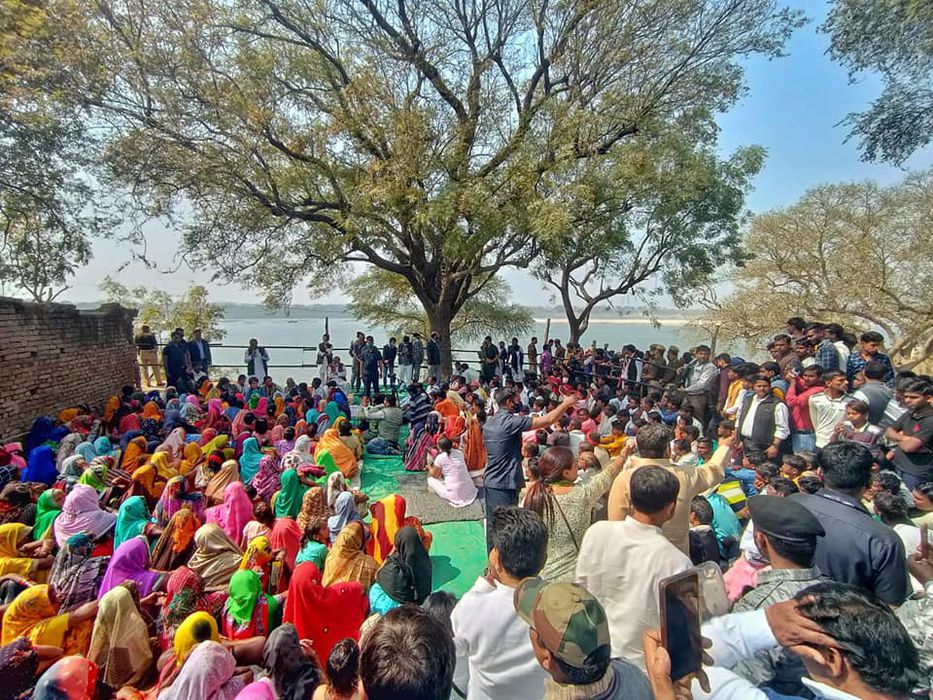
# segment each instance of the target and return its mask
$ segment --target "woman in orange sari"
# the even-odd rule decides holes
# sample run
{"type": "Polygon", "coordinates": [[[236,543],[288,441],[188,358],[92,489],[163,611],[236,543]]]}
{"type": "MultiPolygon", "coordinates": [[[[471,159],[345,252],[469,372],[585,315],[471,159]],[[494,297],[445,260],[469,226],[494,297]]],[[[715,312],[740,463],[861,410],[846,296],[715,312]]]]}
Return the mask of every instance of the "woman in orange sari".
{"type": "Polygon", "coordinates": [[[129,441],[122,455],[122,460],[119,468],[131,474],[148,460],[147,450],[148,446],[145,437],[139,436],[129,441]]]}
{"type": "Polygon", "coordinates": [[[407,505],[405,499],[399,494],[392,494],[370,505],[370,512],[372,517],[370,526],[372,537],[367,541],[376,562],[381,565],[393,548],[396,534],[403,526],[411,526],[418,532],[426,550],[430,550],[432,536],[430,532],[425,531],[419,519],[413,516],[406,516],[407,505]]]}
{"type": "Polygon", "coordinates": [[[337,418],[333,425],[325,431],[318,444],[317,451],[325,449],[346,479],[351,479],[359,473],[359,469],[356,458],[353,452],[344,442],[341,438],[339,430],[341,423],[346,422],[346,418],[342,416],[337,418]]]}
{"type": "Polygon", "coordinates": [[[475,414],[470,413],[465,416],[466,430],[463,435],[461,449],[464,455],[465,462],[469,471],[476,471],[485,468],[487,457],[485,446],[482,435],[482,429],[475,414]]]}
{"type": "Polygon", "coordinates": [[[181,475],[187,475],[197,468],[200,464],[204,462],[206,458],[201,446],[198,442],[188,442],[184,448],[183,457],[179,469],[181,475]]]}

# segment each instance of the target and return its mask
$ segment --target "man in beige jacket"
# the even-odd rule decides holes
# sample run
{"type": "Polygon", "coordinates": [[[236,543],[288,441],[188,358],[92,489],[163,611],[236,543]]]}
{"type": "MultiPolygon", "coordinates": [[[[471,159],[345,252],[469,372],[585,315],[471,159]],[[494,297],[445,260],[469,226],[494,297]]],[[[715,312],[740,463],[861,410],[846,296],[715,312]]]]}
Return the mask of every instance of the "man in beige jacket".
{"type": "Polygon", "coordinates": [[[640,429],[636,438],[638,457],[632,457],[624,469],[615,479],[611,488],[608,501],[608,520],[623,520],[633,512],[629,495],[629,486],[632,473],[644,465],[658,465],[670,471],[680,481],[680,489],[673,517],[663,525],[662,530],[668,540],[689,556],[689,517],[692,498],[719,484],[724,476],[724,471],[731,458],[733,437],[720,440],[718,447],[709,461],[702,466],[678,466],[670,462],[670,444],[673,438],[673,431],[664,424],[649,423],[640,429]]]}

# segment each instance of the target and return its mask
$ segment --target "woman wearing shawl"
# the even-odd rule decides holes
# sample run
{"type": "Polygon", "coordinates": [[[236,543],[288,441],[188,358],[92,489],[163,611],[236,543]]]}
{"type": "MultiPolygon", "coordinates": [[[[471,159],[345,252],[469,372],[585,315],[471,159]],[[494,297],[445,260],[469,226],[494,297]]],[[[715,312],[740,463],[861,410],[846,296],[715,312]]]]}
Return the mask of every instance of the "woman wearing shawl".
{"type": "Polygon", "coordinates": [[[84,439],[80,433],[72,432],[65,436],[60,443],[56,455],[56,465],[60,471],[65,459],[75,454],[75,449],[84,439]]]}
{"type": "Polygon", "coordinates": [[[262,577],[263,589],[267,588],[268,578],[271,571],[271,562],[273,558],[273,550],[271,542],[267,536],[261,535],[251,538],[248,542],[243,556],[239,568],[244,570],[247,569],[256,571],[262,577]]]}
{"type": "Polygon", "coordinates": [[[279,461],[276,457],[269,455],[264,455],[260,461],[258,472],[252,481],[252,485],[256,490],[257,494],[265,501],[269,501],[280,486],[280,478],[283,470],[279,461]]]}
{"type": "Polygon", "coordinates": [[[211,478],[205,489],[205,494],[209,504],[215,505],[222,502],[225,490],[227,486],[240,480],[240,474],[238,462],[232,459],[224,462],[219,472],[211,478]]]}
{"type": "Polygon", "coordinates": [[[346,418],[340,415],[333,426],[325,431],[318,444],[318,454],[322,449],[329,454],[346,479],[351,479],[359,474],[359,469],[356,458],[352,450],[345,444],[340,435],[340,425],[346,422],[346,418]]]}
{"type": "Polygon", "coordinates": [[[38,681],[31,697],[35,700],[84,700],[96,697],[97,690],[98,668],[91,660],[78,656],[67,656],[57,661],[43,673],[38,681]]]}
{"type": "Polygon", "coordinates": [[[75,454],[63,460],[58,483],[65,489],[66,493],[70,491],[74,485],[78,483],[88,463],[81,454],[75,454]]]}
{"type": "Polygon", "coordinates": [[[154,533],[154,521],[150,516],[148,507],[145,500],[142,496],[132,496],[124,501],[119,507],[115,529],[114,544],[115,549],[128,540],[135,537],[161,534],[161,531],[154,533]]]}
{"type": "Polygon", "coordinates": [[[2,644],[8,644],[18,637],[27,637],[33,644],[58,647],[64,650],[64,654],[84,654],[87,649],[94,617],[99,606],[96,600],[81,605],[72,612],[58,613],[58,602],[51,593],[48,585],[41,584],[27,588],[21,592],[7,608],[2,621],[2,644]]]}
{"type": "Polygon", "coordinates": [[[403,457],[404,464],[407,471],[425,471],[428,455],[435,446],[440,426],[441,415],[431,411],[419,432],[409,435],[403,457]]]}
{"type": "Polygon", "coordinates": [[[243,442],[243,448],[242,453],[239,458],[239,464],[241,477],[244,483],[249,483],[258,472],[261,459],[263,455],[260,449],[258,438],[250,437],[243,442]]]}
{"type": "MultiPolygon", "coordinates": [[[[4,698],[19,698],[34,686],[40,674],[40,652],[26,638],[19,638],[7,645],[0,647],[0,666],[3,670],[3,680],[4,698]]],[[[57,651],[56,656],[61,653],[57,651]]]]}
{"type": "Polygon", "coordinates": [[[33,503],[32,491],[27,483],[19,482],[12,482],[3,487],[0,497],[0,524],[9,524],[18,523],[31,526],[35,523],[37,515],[37,505],[33,503]]]}
{"type": "Polygon", "coordinates": [[[25,482],[37,482],[49,485],[55,482],[58,476],[58,472],[55,462],[55,454],[51,446],[45,445],[41,445],[30,451],[27,467],[23,473],[21,480],[25,482]]]}
{"type": "Polygon", "coordinates": [[[189,394],[179,408],[180,417],[187,423],[191,425],[196,425],[201,420],[200,403],[197,397],[193,394],[189,394]]]}
{"type": "Polygon", "coordinates": [[[328,587],[323,586],[320,571],[313,563],[305,562],[297,566],[289,586],[289,593],[286,599],[283,620],[295,626],[299,639],[311,639],[320,658],[326,659],[336,643],[345,638],[359,639],[360,627],[365,619],[368,607],[364,589],[359,582],[339,583],[328,587]]]}
{"type": "Polygon", "coordinates": [[[223,501],[220,505],[208,508],[205,512],[205,522],[218,524],[233,542],[240,542],[244,526],[252,519],[253,509],[251,501],[242,482],[237,481],[228,485],[224,490],[223,501]]]}
{"type": "Polygon", "coordinates": [[[216,430],[220,424],[223,417],[223,405],[221,399],[216,398],[208,400],[208,409],[200,427],[203,433],[205,429],[212,429],[216,430]]]}
{"type": "Polygon", "coordinates": [[[183,566],[175,570],[169,578],[166,587],[166,596],[160,612],[159,637],[160,646],[163,651],[172,648],[177,630],[192,615],[199,612],[205,613],[212,620],[222,607],[226,597],[226,593],[216,593],[205,595],[203,582],[200,576],[189,568],[183,566]]]}
{"type": "Polygon", "coordinates": [[[162,414],[158,406],[155,401],[148,401],[143,408],[142,418],[140,421],[140,429],[148,440],[158,440],[162,426],[162,414]]]}
{"type": "Polygon", "coordinates": [[[303,532],[313,518],[318,518],[326,519],[333,515],[331,509],[327,507],[325,493],[324,489],[320,486],[312,486],[305,494],[302,500],[301,509],[296,519],[299,529],[303,532]]]}
{"type": "Polygon", "coordinates": [[[149,547],[145,537],[140,536],[131,538],[116,548],[100,586],[98,593],[99,598],[124,581],[131,580],[135,582],[142,597],[146,597],[152,592],[163,586],[165,579],[164,575],[149,569],[150,561],[149,547]]]}
{"type": "Polygon", "coordinates": [[[53,438],[53,434],[56,429],[55,421],[46,416],[41,416],[36,418],[29,430],[24,446],[25,451],[28,453],[37,447],[45,443],[54,439],[57,441],[61,436],[57,438],[53,438]]]}
{"type": "Polygon", "coordinates": [[[80,478],[79,483],[90,486],[95,489],[98,493],[102,493],[107,487],[108,479],[108,474],[114,463],[114,459],[108,455],[95,457],[85,469],[80,478]]]}
{"type": "Polygon", "coordinates": [[[228,449],[229,441],[229,436],[225,434],[219,434],[201,447],[204,454],[209,454],[216,450],[224,450],[228,449]]]}
{"type": "Polygon", "coordinates": [[[186,433],[184,428],[178,427],[173,429],[171,433],[159,447],[162,448],[167,448],[168,453],[171,460],[180,462],[183,457],[183,453],[186,442],[186,433]]]}
{"type": "Polygon", "coordinates": [[[49,577],[49,586],[62,611],[69,611],[96,599],[99,584],[109,565],[110,556],[93,557],[94,542],[84,532],[71,536],[55,557],[49,577]]]}
{"type": "Polygon", "coordinates": [[[276,521],[271,534],[270,541],[274,550],[284,552],[285,562],[289,576],[295,567],[296,559],[301,546],[302,531],[292,517],[279,517],[276,521]]]}
{"type": "Polygon", "coordinates": [[[190,614],[182,619],[175,629],[171,646],[171,654],[163,654],[159,661],[160,666],[164,658],[167,661],[161,670],[158,687],[160,690],[169,686],[178,676],[179,672],[198,644],[209,640],[219,642],[220,638],[217,622],[213,614],[203,611],[198,611],[190,614]]]}
{"type": "Polygon", "coordinates": [[[274,597],[263,593],[261,578],[256,572],[250,569],[240,569],[232,577],[229,584],[228,595],[221,618],[221,633],[226,639],[241,640],[259,636],[267,636],[272,628],[276,626],[280,602],[274,597]]]}
{"type": "Polygon", "coordinates": [[[326,561],[323,582],[325,586],[336,583],[357,581],[363,586],[364,591],[368,590],[374,579],[377,567],[375,560],[362,551],[364,539],[364,526],[358,521],[348,522],[341,530],[326,561]]]}
{"type": "Polygon", "coordinates": [[[98,541],[111,531],[116,521],[117,516],[101,509],[96,491],[89,486],[82,484],[77,484],[65,498],[61,512],[54,522],[53,527],[56,542],[61,548],[72,535],[83,533],[88,533],[94,540],[98,541]]]}
{"type": "Polygon", "coordinates": [[[399,530],[395,538],[395,547],[376,574],[376,581],[370,589],[369,598],[372,611],[381,615],[396,607],[408,603],[420,605],[431,592],[432,586],[432,566],[430,558],[416,530],[409,525],[399,530]]]}
{"type": "Polygon", "coordinates": [[[64,491],[57,489],[48,489],[40,495],[36,505],[36,516],[32,536],[35,541],[54,536],[50,530],[55,519],[61,512],[65,497],[64,491]]]}
{"type": "Polygon", "coordinates": [[[319,667],[305,656],[296,627],[291,624],[283,624],[272,632],[267,638],[263,652],[263,665],[270,673],[276,696],[279,700],[309,700],[317,687],[322,681],[322,673],[319,667]]]}
{"type": "Polygon", "coordinates": [[[404,526],[411,526],[418,532],[426,550],[430,550],[432,539],[431,533],[425,531],[419,519],[415,517],[406,515],[407,505],[404,497],[398,494],[392,494],[370,505],[371,521],[371,532],[373,540],[373,555],[377,563],[381,564],[392,550],[397,532],[404,526]]]}
{"type": "Polygon", "coordinates": [[[132,474],[138,468],[146,462],[148,457],[147,452],[148,446],[145,436],[139,436],[130,440],[122,454],[120,468],[132,474]]]}
{"type": "Polygon", "coordinates": [[[118,451],[114,451],[112,444],[109,438],[105,436],[101,436],[94,441],[93,446],[97,456],[112,456],[116,457],[118,451]]]}
{"type": "Polygon", "coordinates": [[[119,434],[125,434],[132,431],[137,431],[141,429],[141,425],[139,415],[134,412],[130,412],[122,417],[119,422],[119,434]]]}
{"type": "Polygon", "coordinates": [[[32,529],[22,524],[0,524],[0,576],[7,574],[17,574],[23,578],[27,578],[34,582],[44,582],[54,560],[51,556],[37,558],[33,556],[35,549],[42,543],[28,542],[32,529]]]}
{"type": "Polygon", "coordinates": [[[161,494],[154,510],[157,525],[164,527],[178,511],[184,508],[190,509],[200,519],[204,520],[203,494],[196,491],[189,491],[189,483],[187,478],[182,475],[170,478],[161,494]]]}
{"type": "Polygon", "coordinates": [[[225,588],[234,572],[238,570],[242,559],[242,553],[239,548],[217,524],[208,523],[199,528],[194,537],[196,549],[189,560],[188,567],[200,575],[204,581],[205,588],[212,591],[225,588]]]}
{"type": "Polygon", "coordinates": [[[198,516],[191,510],[186,507],[175,512],[166,526],[153,549],[151,559],[153,568],[163,571],[171,571],[187,563],[194,550],[194,535],[202,523],[198,516]]]}
{"type": "Polygon", "coordinates": [[[200,643],[193,649],[174,682],[158,695],[159,700],[189,700],[195,698],[202,700],[234,700],[245,684],[242,678],[235,674],[236,662],[232,654],[222,645],[215,641],[209,640],[200,643]]]}
{"type": "Polygon", "coordinates": [[[218,435],[218,431],[214,428],[209,427],[203,429],[200,434],[200,438],[198,442],[201,447],[204,452],[204,447],[213,441],[218,435]]]}
{"type": "Polygon", "coordinates": [[[296,432],[294,427],[288,426],[283,431],[282,438],[275,442],[274,443],[276,453],[281,460],[284,456],[296,449],[297,439],[295,438],[296,432]]]}
{"type": "Polygon", "coordinates": [[[289,469],[281,475],[281,488],[274,497],[274,511],[277,518],[285,517],[296,518],[300,510],[304,494],[308,487],[301,480],[297,472],[293,469],[289,469]]]}
{"type": "Polygon", "coordinates": [[[131,476],[131,485],[126,495],[129,496],[138,495],[142,496],[146,499],[147,505],[154,506],[157,502],[165,487],[166,481],[159,476],[156,466],[150,461],[145,464],[134,471],[131,476]]]}
{"type": "Polygon", "coordinates": [[[348,524],[352,522],[362,523],[362,519],[359,514],[356,508],[354,498],[352,493],[348,491],[343,491],[338,495],[334,505],[334,515],[328,518],[328,527],[330,531],[330,539],[332,544],[335,544],[338,537],[343,528],[348,524]]]}
{"type": "Polygon", "coordinates": [[[183,458],[179,467],[179,472],[183,475],[187,475],[197,468],[206,458],[202,448],[198,442],[194,441],[186,443],[183,453],[183,458]]]}
{"type": "Polygon", "coordinates": [[[123,586],[117,586],[101,598],[97,615],[94,625],[87,657],[97,665],[100,671],[100,678],[111,690],[118,690],[126,685],[135,686],[148,675],[153,658],[146,624],[129,589],[123,586]]]}

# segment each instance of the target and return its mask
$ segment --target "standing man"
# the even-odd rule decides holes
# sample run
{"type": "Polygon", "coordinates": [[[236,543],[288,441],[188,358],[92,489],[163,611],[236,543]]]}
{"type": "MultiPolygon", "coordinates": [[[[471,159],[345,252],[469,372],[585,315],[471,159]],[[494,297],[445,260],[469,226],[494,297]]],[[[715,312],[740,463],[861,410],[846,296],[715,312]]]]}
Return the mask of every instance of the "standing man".
{"type": "Polygon", "coordinates": [[[261,380],[269,374],[268,366],[269,360],[269,356],[265,348],[258,345],[258,339],[252,338],[249,342],[249,346],[245,352],[244,359],[247,365],[247,376],[256,377],[261,380]]]}
{"type": "Polygon", "coordinates": [[[183,329],[177,328],[172,332],[171,341],[162,350],[163,365],[165,370],[168,386],[174,386],[179,392],[186,391],[188,383],[188,376],[192,371],[191,361],[184,335],[183,329]]]}
{"type": "Polygon", "coordinates": [[[359,392],[361,385],[361,351],[365,343],[365,336],[363,332],[357,331],[355,340],[351,342],[349,350],[351,358],[351,390],[355,392],[359,392]]]}
{"type": "Polygon", "coordinates": [[[847,383],[845,375],[838,371],[823,373],[822,377],[825,387],[824,391],[815,394],[809,398],[809,412],[815,436],[815,444],[817,448],[823,448],[831,442],[837,424],[845,420],[845,406],[852,399],[846,392],[847,383]]]}
{"type": "Polygon", "coordinates": [[[754,395],[746,397],[739,409],[736,426],[743,444],[745,454],[764,451],[769,459],[776,459],[783,443],[790,435],[788,408],[773,395],[770,379],[760,374],[750,378],[754,395]]]}
{"type": "Polygon", "coordinates": [[[421,368],[424,358],[424,347],[422,337],[419,331],[413,332],[413,339],[411,345],[412,369],[412,383],[418,383],[420,380],[420,374],[421,368]]]}
{"type": "Polygon", "coordinates": [[[879,351],[884,339],[882,334],[872,331],[861,334],[859,350],[851,353],[848,357],[845,370],[845,374],[851,388],[858,373],[862,370],[868,362],[875,361],[883,363],[887,370],[884,379],[886,386],[893,387],[894,380],[894,370],[889,356],[879,351]]]}
{"type": "Polygon", "coordinates": [[[398,348],[397,356],[399,367],[399,381],[401,386],[406,387],[412,383],[413,372],[412,359],[412,345],[408,335],[404,335],[398,348]]]}
{"type": "Polygon", "coordinates": [[[903,401],[908,410],[886,431],[885,436],[895,444],[893,452],[893,461],[897,472],[907,487],[913,489],[925,482],[933,481],[933,408],[930,403],[933,392],[931,385],[921,380],[916,380],[905,385],[903,391],[903,401]]]}
{"type": "Polygon", "coordinates": [[[806,332],[806,338],[808,342],[814,349],[815,363],[821,367],[824,371],[832,371],[844,369],[840,366],[840,357],[836,347],[831,340],[827,337],[826,328],[822,323],[812,323],[808,325],[806,332]]]}
{"type": "Polygon", "coordinates": [[[789,368],[799,372],[801,368],[801,361],[797,353],[792,346],[792,341],[791,336],[784,334],[778,334],[772,341],[769,346],[772,357],[780,366],[782,376],[786,373],[789,368]]]}
{"type": "Polygon", "coordinates": [[[894,393],[892,389],[884,383],[888,368],[883,362],[872,360],[864,365],[860,378],[862,383],[854,393],[852,398],[866,402],[869,406],[869,414],[868,423],[875,425],[882,425],[889,402],[893,399],[894,393]]]}
{"type": "Polygon", "coordinates": [[[326,381],[329,366],[333,359],[333,347],[330,342],[330,336],[326,333],[322,335],[322,339],[317,348],[316,364],[318,365],[319,376],[322,381],[326,381]]]}
{"type": "Polygon", "coordinates": [[[196,328],[193,332],[192,340],[188,342],[188,348],[193,368],[195,372],[202,372],[208,376],[212,362],[211,349],[209,344],[202,336],[202,332],[201,328],[196,328]]]}
{"type": "Polygon", "coordinates": [[[537,354],[538,356],[537,344],[538,340],[537,337],[532,337],[527,349],[527,357],[529,372],[536,375],[538,373],[537,354]]]}
{"type": "Polygon", "coordinates": [[[695,359],[686,367],[685,388],[685,401],[694,408],[694,415],[705,427],[709,418],[708,407],[710,403],[711,390],[718,387],[719,370],[710,360],[711,349],[705,345],[701,345],[696,348],[695,359]]]}
{"type": "Polygon", "coordinates": [[[382,368],[382,384],[387,387],[395,387],[395,362],[398,351],[396,338],[391,337],[388,343],[383,347],[382,354],[383,363],[382,368]]]}
{"type": "Polygon", "coordinates": [[[135,342],[138,352],[142,378],[148,386],[160,386],[164,384],[162,366],[158,356],[158,341],[148,325],[143,325],[140,332],[135,338],[135,342]]]}
{"type": "Polygon", "coordinates": [[[374,344],[374,340],[372,336],[367,336],[364,345],[360,351],[362,375],[365,396],[370,397],[379,393],[379,382],[380,370],[383,363],[381,354],[374,344]]]}
{"type": "Polygon", "coordinates": [[[486,336],[481,347],[480,353],[481,367],[481,376],[483,383],[488,384],[496,374],[496,368],[498,364],[499,355],[497,346],[492,341],[491,336],[486,336]]]}
{"type": "Polygon", "coordinates": [[[793,453],[797,453],[805,451],[815,451],[816,447],[814,431],[809,409],[809,401],[811,397],[823,391],[822,376],[822,369],[817,365],[807,367],[799,377],[792,370],[788,370],[785,378],[788,383],[788,389],[785,399],[789,412],[791,431],[791,445],[793,453]]]}
{"type": "Polygon", "coordinates": [[[555,408],[542,417],[520,416],[517,412],[519,408],[518,392],[510,388],[501,388],[494,396],[499,410],[487,420],[483,428],[483,438],[487,453],[487,463],[484,475],[487,552],[493,548],[492,529],[492,516],[498,506],[516,506],[519,492],[524,485],[521,449],[523,432],[546,428],[552,425],[574,406],[576,398],[572,396],[567,397],[555,408]]]}
{"type": "Polygon", "coordinates": [[[428,377],[434,377],[438,382],[442,382],[441,371],[441,350],[439,334],[437,331],[432,331],[427,346],[428,377]]]}

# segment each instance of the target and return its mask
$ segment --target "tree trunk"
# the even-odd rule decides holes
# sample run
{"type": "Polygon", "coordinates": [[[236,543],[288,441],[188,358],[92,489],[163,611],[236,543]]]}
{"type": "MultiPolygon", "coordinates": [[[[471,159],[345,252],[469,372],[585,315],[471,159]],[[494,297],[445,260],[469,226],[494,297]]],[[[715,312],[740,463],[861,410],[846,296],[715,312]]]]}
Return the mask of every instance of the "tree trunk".
{"type": "Polygon", "coordinates": [[[430,309],[424,308],[430,324],[430,331],[436,331],[440,335],[441,355],[441,373],[445,378],[451,376],[453,365],[452,360],[453,356],[451,342],[451,325],[454,315],[453,310],[439,304],[430,309]]]}

